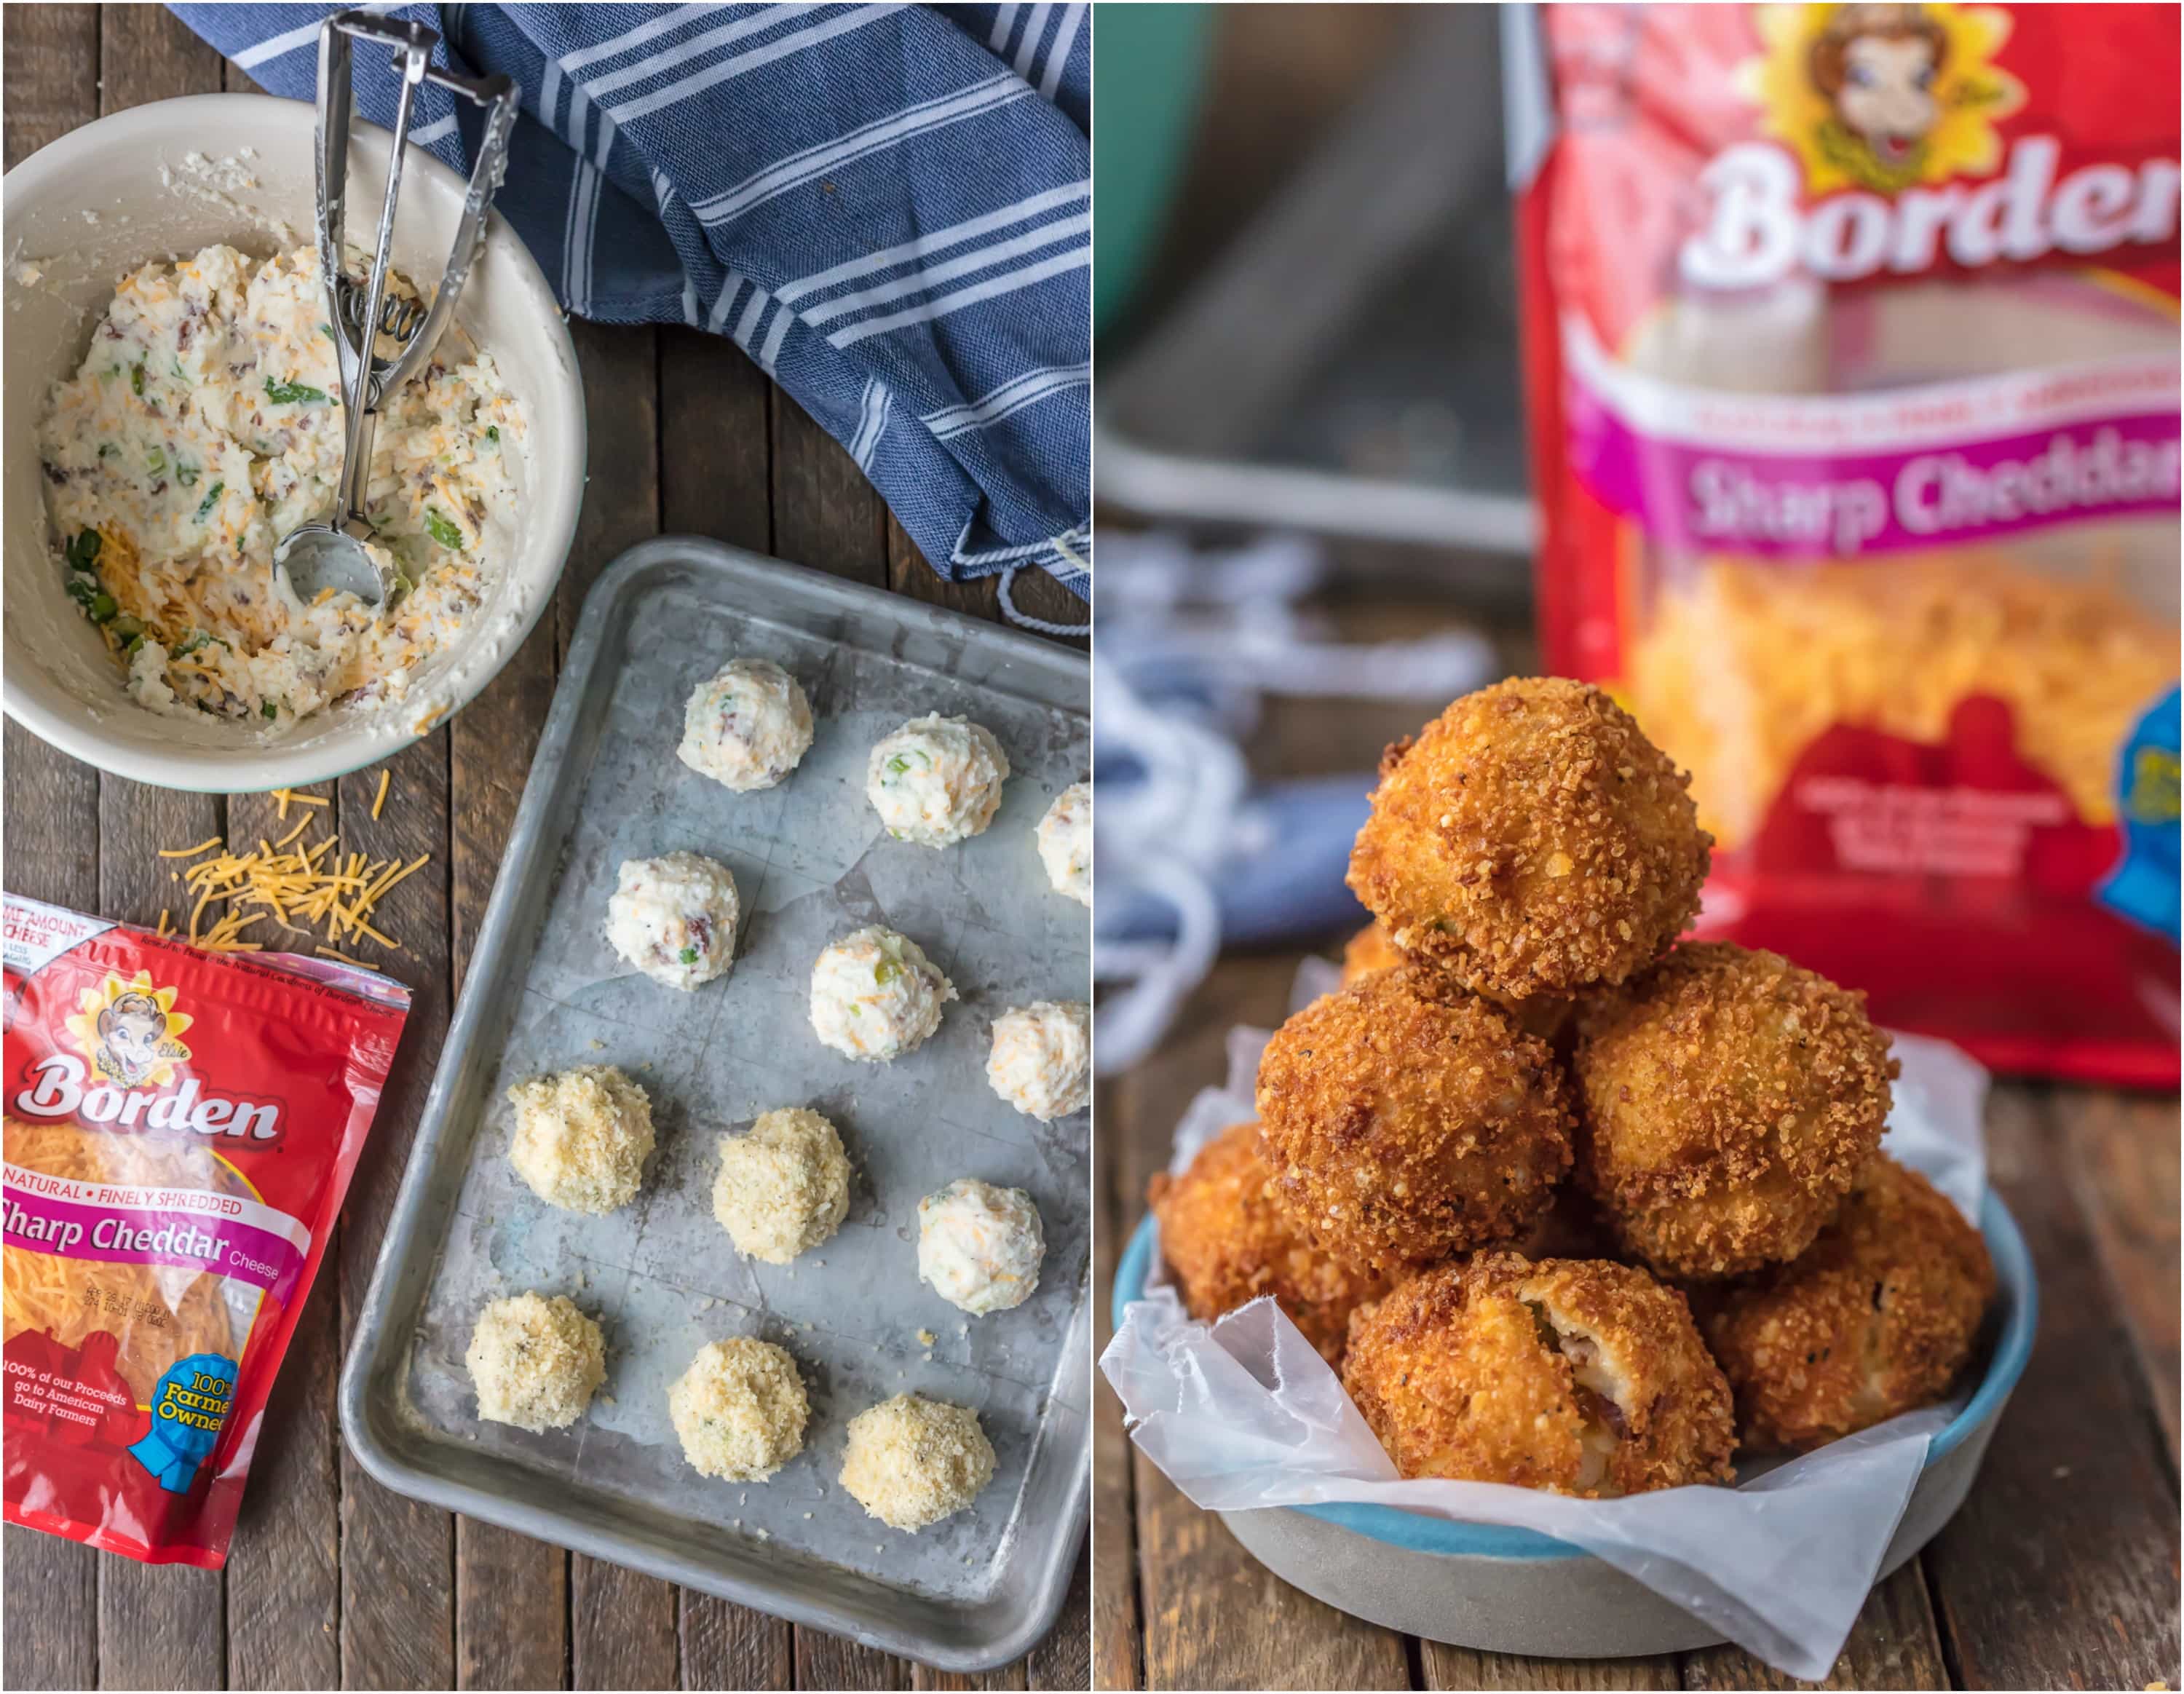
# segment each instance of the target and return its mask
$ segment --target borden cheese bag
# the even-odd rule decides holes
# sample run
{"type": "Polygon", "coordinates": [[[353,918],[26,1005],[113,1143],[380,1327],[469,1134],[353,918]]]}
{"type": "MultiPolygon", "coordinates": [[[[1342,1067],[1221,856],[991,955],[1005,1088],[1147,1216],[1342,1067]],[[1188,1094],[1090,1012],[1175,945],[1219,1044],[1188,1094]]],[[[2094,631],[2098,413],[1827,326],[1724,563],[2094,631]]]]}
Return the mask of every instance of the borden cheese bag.
{"type": "Polygon", "coordinates": [[[2178,1071],[2179,9],[2172,6],[1549,6],[1515,113],[1526,379],[1545,535],[1538,570],[1544,648],[1553,669],[1608,685],[1692,777],[1702,821],[1719,842],[1699,931],[1775,950],[1868,993],[1878,1019],[1957,1040],[1996,1068],[2171,1085],[2178,1071]]]}
{"type": "Polygon", "coordinates": [[[148,933],[9,896],[0,926],[4,977],[4,1485],[5,1518],[151,1563],[222,1565],[267,1396],[332,1231],[387,1073],[408,1006],[408,991],[378,976],[302,957],[217,956],[148,933]]]}

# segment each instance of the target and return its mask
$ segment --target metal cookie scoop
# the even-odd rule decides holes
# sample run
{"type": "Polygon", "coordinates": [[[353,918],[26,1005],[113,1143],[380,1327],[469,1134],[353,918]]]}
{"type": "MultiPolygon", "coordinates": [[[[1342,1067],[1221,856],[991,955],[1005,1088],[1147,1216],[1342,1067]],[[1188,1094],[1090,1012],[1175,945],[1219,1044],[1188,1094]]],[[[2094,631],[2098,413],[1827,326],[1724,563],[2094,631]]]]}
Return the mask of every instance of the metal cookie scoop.
{"type": "Polygon", "coordinates": [[[351,593],[376,610],[385,605],[389,586],[365,546],[374,529],[363,510],[377,410],[382,399],[423,366],[448,326],[478,251],[492,198],[502,182],[519,98],[515,84],[504,75],[473,79],[431,64],[440,36],[424,25],[350,10],[326,18],[320,29],[316,125],[316,240],[339,365],[345,428],[343,459],[332,513],[326,520],[302,524],[279,541],[274,554],[276,583],[298,610],[327,588],[351,593]],[[399,186],[416,91],[426,81],[445,87],[485,108],[484,127],[447,266],[430,305],[387,295],[387,287],[399,186]],[[348,153],[353,116],[352,36],[392,48],[401,83],[376,250],[366,286],[360,287],[346,272],[343,260],[348,153]],[[392,358],[382,355],[378,343],[389,339],[398,345],[392,358]]]}

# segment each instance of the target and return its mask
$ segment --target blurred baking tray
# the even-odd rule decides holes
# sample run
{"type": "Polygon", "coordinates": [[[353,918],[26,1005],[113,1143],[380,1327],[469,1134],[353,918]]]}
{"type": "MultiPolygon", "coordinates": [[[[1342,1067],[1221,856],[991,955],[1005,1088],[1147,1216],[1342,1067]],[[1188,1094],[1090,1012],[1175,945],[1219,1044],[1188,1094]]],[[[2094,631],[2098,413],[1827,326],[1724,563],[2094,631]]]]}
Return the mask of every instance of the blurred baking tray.
{"type": "Polygon", "coordinates": [[[1031,999],[1088,997],[1088,914],[1048,888],[1031,832],[1053,796],[1089,768],[1084,657],[995,626],[706,541],[666,538],[632,549],[593,588],[568,655],[341,1383],[343,1427],[365,1468],[395,1491],[950,1670],[984,1669],[1024,1652],[1051,1627],[1078,1557],[1089,1497],[1089,1138],[1084,1114],[1043,1126],[998,1099],[983,1074],[992,1015],[1031,999]],[[607,1218],[547,1208],[508,1169],[506,1086],[519,1077],[584,1062],[620,1063],[653,1095],[660,1143],[637,1202],[607,1218]],[[710,1212],[716,1134],[773,1106],[805,1103],[838,1124],[855,1172],[850,1217],[834,1238],[786,1268],[742,1259],[710,1212]],[[764,1335],[796,1355],[813,1402],[803,1453],[765,1484],[734,1485],[688,1468],[666,1414],[666,1388],[702,1344],[737,1333],[764,1335]],[[975,1407],[999,1457],[995,1478],[971,1508],[912,1537],[871,1519],[837,1483],[846,1422],[859,1410],[905,1390],[975,1407]],[[604,1316],[610,1374],[588,1415],[568,1430],[537,1435],[478,1419],[461,1358],[480,1304],[532,1286],[604,1316]],[[604,940],[603,917],[620,861],[681,848],[720,857],[735,873],[746,911],[733,973],[690,995],[658,987],[619,962],[604,940]],[[808,972],[827,939],[877,921],[919,940],[959,989],[935,1037],[893,1064],[858,1065],[820,1045],[807,1023],[808,972]],[[907,716],[965,713],[994,731],[1013,770],[988,832],[944,853],[889,839],[862,793],[868,748],[907,716]],[[1038,1292],[1015,1311],[968,1320],[916,1277],[916,1202],[967,1174],[1030,1190],[1044,1218],[1048,1251],[1038,1292]],[[818,734],[798,772],[773,791],[734,795],[676,760],[686,694],[731,655],[771,657],[797,675],[812,699],[818,734]]]}
{"type": "Polygon", "coordinates": [[[1281,527],[1499,554],[1527,554],[1537,532],[1523,460],[1511,209],[1502,169],[1502,36],[1521,54],[1531,25],[1520,8],[1421,8],[1415,36],[1343,126],[1286,190],[1099,386],[1096,461],[1100,499],[1148,516],[1281,527]]]}

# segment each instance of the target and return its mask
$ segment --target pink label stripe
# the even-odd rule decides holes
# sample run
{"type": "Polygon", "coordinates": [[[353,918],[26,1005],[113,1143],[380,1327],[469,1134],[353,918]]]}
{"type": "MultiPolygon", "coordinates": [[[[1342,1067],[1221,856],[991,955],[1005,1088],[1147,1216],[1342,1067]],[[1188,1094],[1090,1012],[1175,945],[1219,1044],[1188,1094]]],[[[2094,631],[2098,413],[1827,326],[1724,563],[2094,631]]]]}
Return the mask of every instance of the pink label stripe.
{"type": "Polygon", "coordinates": [[[1854,454],[1774,453],[1667,439],[1640,431],[1574,376],[1569,398],[1572,469],[1596,497],[1666,544],[1693,552],[1723,551],[1769,558],[1834,558],[1971,543],[2062,523],[2178,511],[2180,418],[2174,409],[2045,426],[1997,437],[1854,454]]]}
{"type": "Polygon", "coordinates": [[[304,1253],[282,1236],[234,1218],[192,1212],[90,1205],[10,1187],[4,1196],[4,1240],[8,1245],[75,1259],[189,1267],[255,1284],[286,1304],[303,1271],[304,1253]]]}

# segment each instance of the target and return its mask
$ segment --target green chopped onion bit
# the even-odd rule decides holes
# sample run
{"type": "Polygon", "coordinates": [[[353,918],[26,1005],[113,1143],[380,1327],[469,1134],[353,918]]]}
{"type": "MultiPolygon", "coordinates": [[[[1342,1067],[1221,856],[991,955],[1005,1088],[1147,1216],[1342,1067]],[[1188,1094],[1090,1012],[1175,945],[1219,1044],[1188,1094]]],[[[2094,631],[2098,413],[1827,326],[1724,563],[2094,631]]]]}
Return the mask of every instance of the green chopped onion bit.
{"type": "Polygon", "coordinates": [[[132,366],[131,371],[131,383],[133,393],[141,397],[144,392],[145,376],[145,365],[140,362],[132,366]]]}
{"type": "Polygon", "coordinates": [[[180,483],[185,487],[193,487],[198,481],[200,474],[198,467],[188,465],[177,465],[176,474],[180,483]]]}
{"type": "Polygon", "coordinates": [[[163,449],[155,447],[147,454],[147,465],[148,473],[154,476],[163,473],[167,468],[166,456],[163,449]]]}
{"type": "Polygon", "coordinates": [[[326,403],[328,397],[325,391],[300,382],[284,382],[268,377],[265,385],[268,397],[276,404],[326,403]]]}
{"type": "Polygon", "coordinates": [[[682,963],[687,966],[694,965],[699,960],[699,952],[697,947],[686,945],[680,951],[679,956],[682,963]]]}
{"type": "Polygon", "coordinates": [[[114,618],[118,611],[118,603],[109,593],[99,592],[95,593],[87,604],[88,613],[93,621],[103,624],[114,618]]]}
{"type": "Polygon", "coordinates": [[[94,528],[86,527],[77,533],[70,542],[66,549],[67,562],[73,570],[84,572],[92,570],[99,554],[103,543],[102,535],[94,528]]]}
{"type": "Polygon", "coordinates": [[[453,522],[434,508],[427,507],[425,511],[425,523],[427,532],[438,544],[449,549],[461,551],[464,544],[462,533],[453,522]]]}
{"type": "Polygon", "coordinates": [[[270,699],[261,702],[261,716],[270,722],[277,718],[277,708],[275,703],[270,699]]]}
{"type": "Polygon", "coordinates": [[[197,519],[203,520],[209,514],[224,492],[225,482],[215,482],[201,501],[195,515],[197,519]]]}

